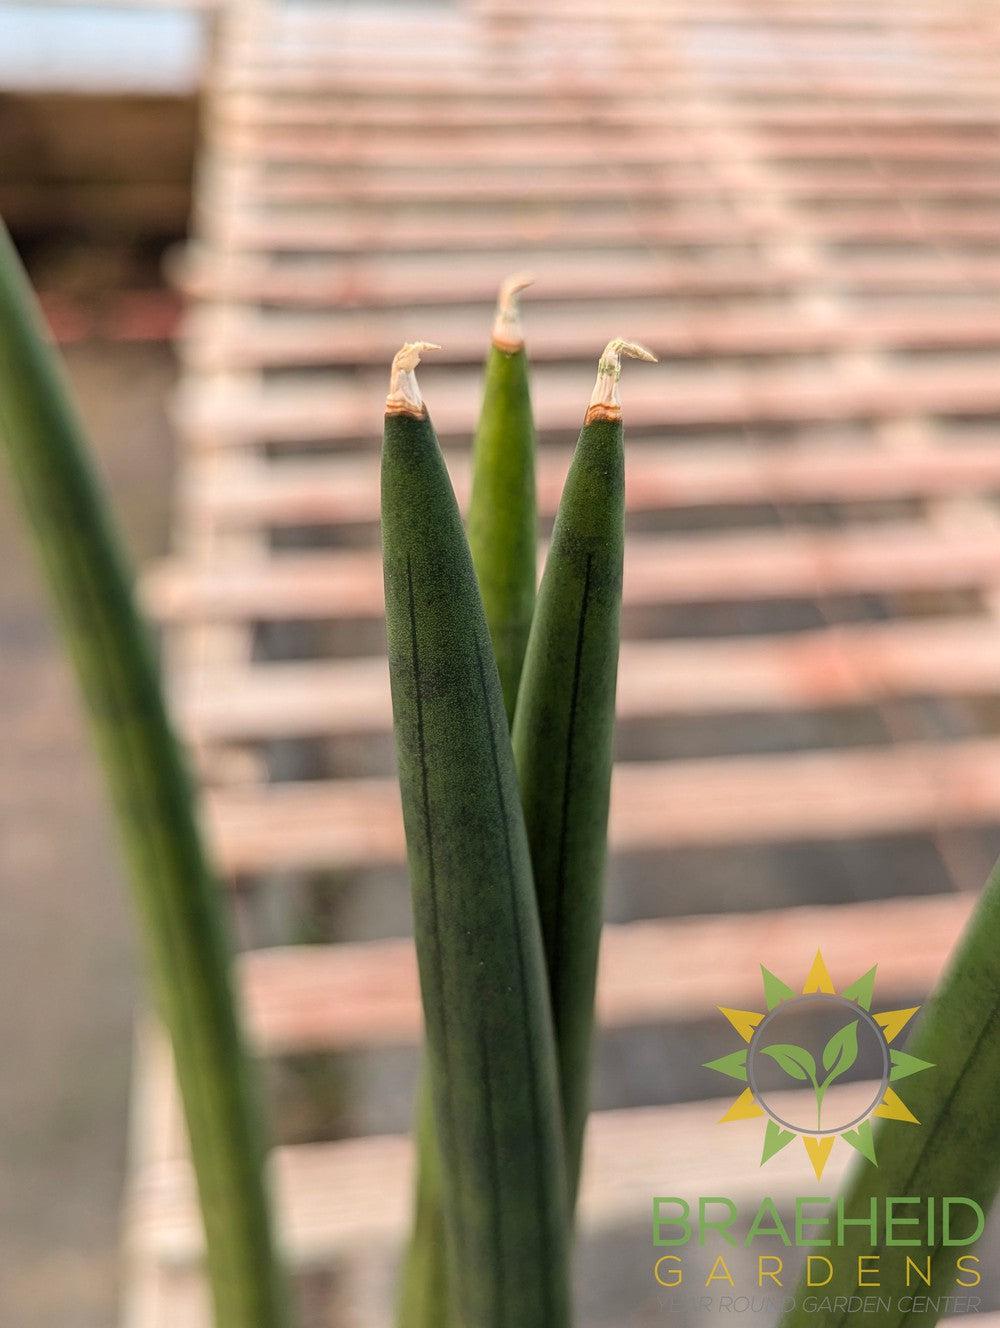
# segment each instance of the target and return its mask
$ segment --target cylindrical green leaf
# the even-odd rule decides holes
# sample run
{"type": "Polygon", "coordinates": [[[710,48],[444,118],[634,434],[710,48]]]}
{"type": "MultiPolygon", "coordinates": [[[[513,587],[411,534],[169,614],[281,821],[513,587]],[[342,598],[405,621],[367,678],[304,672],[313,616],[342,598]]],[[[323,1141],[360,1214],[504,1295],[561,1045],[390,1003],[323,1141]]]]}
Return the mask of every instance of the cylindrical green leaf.
{"type": "Polygon", "coordinates": [[[413,376],[418,350],[407,346],[396,359],[385,424],[382,475],[382,513],[388,647],[394,719],[426,1033],[427,1061],[441,1165],[442,1197],[457,1311],[463,1328],[565,1328],[569,1313],[564,1162],[552,1022],[528,851],[500,685],[467,542],[447,471],[413,376]]]}
{"type": "Polygon", "coordinates": [[[447,1328],[454,1320],[454,1309],[450,1301],[449,1276],[446,1255],[446,1239],[441,1199],[441,1177],[433,1114],[433,1104],[426,1072],[421,1076],[415,1135],[415,1173],[412,1223],[400,1277],[396,1319],[397,1328],[447,1328]]]}
{"type": "Polygon", "coordinates": [[[486,370],[483,403],[473,446],[473,473],[468,519],[468,537],[501,682],[508,719],[512,721],[535,599],[537,530],[534,430],[528,378],[528,367],[516,304],[516,293],[530,283],[528,278],[512,277],[502,287],[486,370]]]}
{"type": "MultiPolygon", "coordinates": [[[[516,295],[531,282],[527,276],[509,277],[501,287],[486,368],[483,404],[474,443],[471,495],[467,524],[469,543],[502,687],[508,722],[512,722],[534,602],[536,583],[537,518],[535,474],[535,444],[527,366],[516,295]]],[[[432,1120],[424,1105],[427,1096],[423,1091],[416,1136],[418,1146],[412,1232],[404,1261],[397,1317],[398,1328],[446,1328],[447,1267],[440,1239],[439,1180],[432,1120]]]]}
{"type": "Polygon", "coordinates": [[[624,532],[624,466],[621,412],[617,394],[621,352],[652,359],[643,349],[615,340],[602,356],[598,381],[561,498],[534,615],[521,682],[513,732],[514,751],[532,860],[556,1030],[571,1204],[575,1200],[588,1107],[594,996],[601,926],[619,641],[624,532]]]}
{"type": "Polygon", "coordinates": [[[217,893],[196,826],[192,788],[166,715],[152,650],[133,603],[130,577],[61,374],[46,341],[29,289],[6,230],[0,224],[0,432],[58,606],[116,808],[157,1001],[171,1035],[204,1220],[216,1328],[287,1328],[289,1317],[273,1244],[263,1178],[264,1150],[249,1073],[229,986],[228,951],[217,893]]]}
{"type": "MultiPolygon", "coordinates": [[[[939,1201],[946,1197],[972,1199],[987,1211],[1000,1187],[1000,1003],[1000,868],[998,864],[949,966],[905,1051],[932,1066],[893,1085],[918,1124],[897,1120],[882,1120],[873,1140],[877,1166],[859,1158],[845,1190],[845,1218],[868,1220],[874,1203],[880,1225],[878,1238],[872,1242],[868,1226],[846,1225],[846,1244],[833,1252],[834,1278],[821,1292],[823,1301],[857,1294],[858,1255],[880,1255],[878,1295],[894,1299],[912,1294],[924,1309],[866,1314],[829,1309],[806,1313],[802,1306],[806,1287],[800,1287],[796,1307],[782,1320],[782,1328],[928,1328],[938,1320],[946,1294],[975,1295],[968,1272],[961,1274],[965,1287],[956,1285],[956,1260],[975,1251],[975,1246],[944,1245],[939,1201]],[[916,1248],[887,1247],[884,1238],[884,1201],[887,1196],[919,1198],[925,1215],[928,1199],[938,1201],[934,1241],[916,1248]],[[906,1287],[903,1258],[908,1252],[922,1268],[927,1254],[932,1256],[933,1287],[929,1290],[918,1280],[906,1287]]],[[[956,1235],[971,1234],[967,1209],[956,1220],[956,1235]]],[[[899,1213],[919,1212],[912,1205],[899,1213]]]]}

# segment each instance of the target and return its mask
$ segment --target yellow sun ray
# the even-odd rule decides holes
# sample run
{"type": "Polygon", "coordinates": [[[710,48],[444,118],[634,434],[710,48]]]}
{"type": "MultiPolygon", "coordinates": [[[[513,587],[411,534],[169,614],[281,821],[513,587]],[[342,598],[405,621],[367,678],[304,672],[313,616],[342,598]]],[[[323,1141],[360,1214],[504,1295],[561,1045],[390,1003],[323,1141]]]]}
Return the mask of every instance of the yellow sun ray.
{"type": "Polygon", "coordinates": [[[882,1028],[887,1044],[892,1042],[917,1012],[920,1006],[874,1014],[875,1021],[882,1028]]]}
{"type": "Polygon", "coordinates": [[[891,1087],[887,1087],[880,1103],[873,1114],[878,1117],[910,1123],[920,1124],[917,1118],[912,1113],[899,1096],[891,1087]]]}
{"type": "Polygon", "coordinates": [[[764,1017],[763,1013],[734,1009],[718,1006],[718,1008],[743,1040],[749,1043],[753,1035],[754,1030],[764,1017]]]}
{"type": "Polygon", "coordinates": [[[765,1112],[756,1101],[750,1088],[746,1088],[740,1095],[726,1113],[720,1119],[719,1123],[723,1123],[765,1116],[765,1112]]]}
{"type": "Polygon", "coordinates": [[[837,993],[820,950],[818,950],[802,990],[802,994],[810,994],[816,992],[833,995],[837,993]]]}
{"type": "Polygon", "coordinates": [[[817,1180],[820,1180],[834,1143],[834,1135],[822,1137],[808,1136],[802,1136],[805,1148],[813,1167],[817,1180]]]}

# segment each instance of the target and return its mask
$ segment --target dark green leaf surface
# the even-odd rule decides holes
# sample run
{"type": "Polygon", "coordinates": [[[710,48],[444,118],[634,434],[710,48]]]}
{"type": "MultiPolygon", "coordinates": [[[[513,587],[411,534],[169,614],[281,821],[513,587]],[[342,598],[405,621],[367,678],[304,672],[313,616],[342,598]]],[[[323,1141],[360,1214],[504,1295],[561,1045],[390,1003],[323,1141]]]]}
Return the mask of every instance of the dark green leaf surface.
{"type": "MultiPolygon", "coordinates": [[[[482,408],[474,441],[471,495],[467,522],[469,543],[501,683],[508,722],[512,722],[534,604],[536,584],[537,517],[535,474],[535,440],[528,380],[528,367],[524,349],[505,349],[493,343],[488,354],[482,408]]],[[[445,1328],[448,1270],[439,1238],[442,1216],[434,1209],[440,1192],[432,1121],[422,1112],[417,1131],[416,1195],[413,1230],[405,1259],[397,1319],[398,1328],[445,1328]]]]}
{"type": "Polygon", "coordinates": [[[131,578],[87,453],[85,440],[8,235],[0,223],[0,433],[60,614],[114,802],[156,997],[172,1039],[204,1221],[216,1328],[288,1328],[289,1314],[274,1252],[263,1178],[263,1142],[229,985],[228,952],[219,901],[194,817],[192,788],[165,712],[155,662],[132,598],[131,578]]]}
{"type": "Polygon", "coordinates": [[[618,654],[624,534],[624,464],[621,420],[597,419],[581,431],[557,516],[529,639],[514,726],[514,748],[535,877],[557,1037],[571,1199],[575,1198],[588,1106],[595,981],[601,930],[618,654]]]}
{"type": "Polygon", "coordinates": [[[537,528],[535,476],[535,443],[525,350],[507,351],[493,345],[488,356],[482,409],[473,447],[473,478],[468,516],[468,537],[503,691],[508,720],[513,718],[535,599],[537,528]]]}
{"type": "Polygon", "coordinates": [[[400,1278],[396,1319],[397,1328],[446,1328],[455,1321],[453,1308],[449,1299],[449,1281],[446,1254],[446,1238],[441,1200],[440,1164],[434,1128],[433,1105],[426,1073],[421,1078],[415,1139],[416,1167],[412,1223],[400,1278]]]}
{"type": "MultiPolygon", "coordinates": [[[[919,1124],[882,1120],[873,1144],[878,1167],[864,1161],[856,1165],[846,1187],[846,1217],[867,1217],[873,1200],[880,1207],[885,1196],[915,1196],[919,1198],[969,1197],[988,1210],[1000,1182],[1000,966],[1000,868],[995,868],[974,916],[906,1051],[932,1066],[902,1082],[899,1091],[919,1124]]],[[[823,1291],[823,1297],[849,1296],[855,1291],[858,1255],[882,1254],[881,1296],[898,1297],[923,1287],[905,1287],[901,1254],[932,1255],[934,1280],[930,1307],[918,1311],[867,1314],[828,1310],[808,1314],[800,1307],[804,1287],[799,1287],[799,1307],[784,1318],[782,1328],[929,1328],[941,1314],[933,1302],[947,1293],[964,1293],[954,1282],[956,1259],[971,1248],[942,1246],[939,1222],[934,1244],[905,1252],[872,1244],[864,1227],[849,1227],[846,1247],[837,1253],[835,1278],[823,1291]]],[[[984,1287],[965,1294],[983,1294],[992,1272],[983,1264],[984,1287]]]]}
{"type": "Polygon", "coordinates": [[[530,863],[499,679],[464,530],[434,431],[426,418],[390,413],[384,427],[382,502],[387,633],[395,728],[426,1032],[426,1058],[441,1165],[441,1190],[456,1303],[462,1328],[565,1328],[569,1318],[565,1176],[553,1029],[530,863]]]}

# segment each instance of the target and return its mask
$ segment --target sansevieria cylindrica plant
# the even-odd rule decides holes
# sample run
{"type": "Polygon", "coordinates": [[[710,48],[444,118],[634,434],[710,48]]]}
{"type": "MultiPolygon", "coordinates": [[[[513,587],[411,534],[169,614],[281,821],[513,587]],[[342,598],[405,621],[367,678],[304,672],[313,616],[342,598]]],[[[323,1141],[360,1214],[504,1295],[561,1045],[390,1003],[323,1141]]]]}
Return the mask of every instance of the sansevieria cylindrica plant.
{"type": "Polygon", "coordinates": [[[382,529],[388,647],[395,730],[426,1034],[426,1067],[439,1160],[451,1303],[461,1328],[561,1328],[570,1324],[566,1174],[553,1026],[536,900],[501,685],[469,549],[453,490],[414,372],[424,343],[406,344],[394,361],[385,419],[382,467],[382,529]]]}
{"type": "Polygon", "coordinates": [[[230,989],[229,952],[220,902],[196,820],[193,788],[165,709],[153,652],[133,599],[132,579],[67,389],[10,238],[0,222],[0,437],[55,600],[114,802],[157,1005],[170,1032],[202,1210],[216,1328],[288,1328],[292,1318],[275,1250],[264,1180],[264,1148],[254,1088],[230,989]]]}
{"type": "Polygon", "coordinates": [[[528,363],[518,306],[518,294],[532,283],[530,277],[515,274],[502,284],[486,365],[483,404],[473,444],[472,484],[467,523],[470,549],[494,649],[509,721],[513,721],[524,657],[534,609],[536,585],[537,514],[535,468],[535,439],[528,375],[528,363]]]}
{"type": "Polygon", "coordinates": [[[619,385],[622,355],[653,362],[654,356],[642,347],[616,337],[606,347],[560,501],[532,623],[517,702],[513,743],[545,948],[559,1063],[570,1208],[575,1202],[588,1106],[596,976],[601,929],[620,629],[625,517],[623,424],[619,385]]]}
{"type": "MultiPolygon", "coordinates": [[[[515,275],[502,282],[486,363],[483,402],[473,445],[472,488],[467,522],[470,551],[497,664],[508,721],[512,721],[535,597],[537,532],[534,431],[524,339],[517,296],[531,283],[527,276],[515,275]]],[[[418,1097],[416,1137],[417,1155],[412,1228],[403,1261],[398,1300],[397,1328],[445,1328],[451,1315],[440,1186],[440,1170],[429,1087],[424,1076],[418,1097]]]]}
{"type": "MultiPolygon", "coordinates": [[[[535,529],[534,482],[522,473],[533,466],[533,442],[523,366],[514,374],[497,357],[524,353],[509,342],[515,323],[512,283],[502,291],[499,320],[508,338],[491,350],[483,414],[476,442],[470,544],[498,662],[506,661],[511,686],[504,700],[515,703],[515,731],[526,734],[517,754],[517,795],[537,824],[540,876],[531,871],[533,923],[544,932],[546,1011],[557,1055],[560,1163],[565,1183],[565,1241],[570,1242],[587,1100],[611,765],[624,531],[624,481],[619,381],[621,354],[653,359],[644,349],[617,339],[607,347],[559,509],[536,613],[532,615],[524,669],[525,636],[496,631],[495,624],[523,620],[534,568],[534,539],[506,538],[504,521],[489,518],[490,505],[515,507],[518,536],[535,529]],[[534,742],[535,733],[554,735],[552,744],[534,742]]],[[[425,1077],[418,1126],[418,1173],[413,1233],[404,1263],[398,1321],[401,1328],[429,1328],[447,1324],[502,1328],[522,1321],[506,1312],[507,1298],[470,1307],[454,1238],[463,1220],[447,1182],[450,1125],[428,1091],[425,1077]],[[440,1233],[453,1233],[443,1254],[440,1233]]],[[[389,645],[404,808],[421,792],[409,784],[403,747],[412,718],[404,711],[401,727],[396,685],[410,688],[419,669],[398,659],[389,645]]],[[[417,388],[404,371],[425,346],[405,347],[394,367],[389,413],[407,413],[399,397],[424,410],[417,388]]],[[[494,1170],[479,1201],[518,1213],[507,1172],[494,1170]]],[[[394,637],[390,557],[399,557],[383,484],[383,513],[390,643],[394,637]]],[[[417,874],[426,872],[426,843],[414,843],[411,831],[419,805],[406,819],[415,909],[420,910],[417,874]]],[[[472,908],[495,888],[488,873],[481,869],[462,882],[462,891],[472,908]]],[[[456,628],[438,609],[420,620],[437,631],[436,646],[455,654],[446,634],[456,628]]],[[[464,787],[458,802],[466,834],[470,800],[489,794],[481,784],[464,787]]],[[[482,965],[485,959],[467,934],[464,962],[482,965]]],[[[398,446],[387,417],[384,466],[398,446]]],[[[409,496],[424,519],[428,503],[419,489],[409,496]]],[[[441,699],[441,670],[432,670],[434,699],[441,699]]],[[[427,1010],[429,1057],[433,1056],[432,1012],[427,1010]]],[[[434,482],[451,494],[441,466],[434,482]]],[[[426,797],[420,834],[428,839],[426,797]]],[[[437,759],[449,765],[448,748],[441,745],[437,759]]],[[[411,550],[415,532],[412,518],[407,524],[411,550]]],[[[420,916],[417,910],[417,945],[421,954],[420,916]]],[[[428,965],[421,956],[422,985],[428,965]]]]}
{"type": "MultiPolygon", "coordinates": [[[[618,386],[622,356],[653,357],[619,338],[607,345],[562,495],[540,587],[535,595],[534,437],[514,278],[502,291],[477,438],[468,539],[414,370],[427,343],[406,344],[394,360],[386,411],[382,465],[382,520],[390,675],[426,1034],[426,1060],[420,1111],[416,1221],[403,1279],[399,1328],[571,1328],[570,1254],[586,1118],[612,755],[624,537],[624,453],[618,386]]],[[[55,596],[117,810],[157,1001],[171,1034],[203,1214],[216,1328],[288,1328],[292,1319],[274,1246],[255,1093],[231,994],[224,920],[195,818],[192,784],[164,709],[155,658],[132,598],[131,577],[67,393],[9,237],[0,227],[0,433],[55,596]]],[[[799,1295],[782,1328],[886,1328],[885,1315],[850,1308],[860,1256],[887,1252],[865,1219],[889,1196],[968,1197],[987,1209],[1000,1186],[1000,871],[998,867],[908,1052],[935,1066],[907,1095],[915,1126],[879,1133],[846,1186],[846,1241],[816,1309],[799,1295]]],[[[857,1023],[849,1019],[816,1053],[786,1042],[761,1048],[791,1080],[812,1089],[820,1128],[826,1092],[857,1060],[857,1023]]],[[[904,1309],[902,1274],[886,1265],[879,1292],[896,1298],[890,1328],[933,1324],[944,1297],[912,1297],[904,1309]]],[[[936,1282],[953,1278],[961,1250],[938,1239],[931,1252],[936,1282]]]]}

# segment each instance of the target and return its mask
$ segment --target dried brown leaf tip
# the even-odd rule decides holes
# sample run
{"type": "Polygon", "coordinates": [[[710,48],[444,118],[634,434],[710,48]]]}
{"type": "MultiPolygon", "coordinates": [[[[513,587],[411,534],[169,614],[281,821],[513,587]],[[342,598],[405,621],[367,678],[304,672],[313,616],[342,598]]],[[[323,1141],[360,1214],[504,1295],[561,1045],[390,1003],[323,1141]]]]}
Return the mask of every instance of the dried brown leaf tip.
{"type": "Polygon", "coordinates": [[[535,279],[531,274],[517,273],[506,278],[500,288],[492,336],[492,344],[499,349],[511,353],[521,349],[524,344],[523,328],[520,319],[519,294],[533,283],[535,279]]]}
{"type": "Polygon", "coordinates": [[[615,337],[607,345],[599,360],[597,377],[584,423],[597,419],[615,420],[621,418],[621,402],[619,389],[622,367],[622,356],[654,363],[658,360],[649,350],[639,344],[615,337]]]}
{"type": "Polygon", "coordinates": [[[386,414],[406,414],[422,419],[426,412],[415,371],[424,351],[442,349],[438,344],[420,341],[405,343],[394,357],[391,367],[389,392],[386,401],[386,414]]]}

